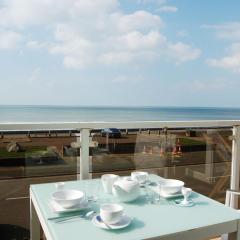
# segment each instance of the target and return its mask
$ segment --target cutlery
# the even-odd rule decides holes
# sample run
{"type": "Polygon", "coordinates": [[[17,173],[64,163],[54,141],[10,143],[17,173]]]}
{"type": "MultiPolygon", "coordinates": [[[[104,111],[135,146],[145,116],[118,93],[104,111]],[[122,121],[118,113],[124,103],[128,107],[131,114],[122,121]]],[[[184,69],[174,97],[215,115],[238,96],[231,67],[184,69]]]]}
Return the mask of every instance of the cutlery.
{"type": "Polygon", "coordinates": [[[96,218],[97,218],[97,221],[101,222],[107,227],[105,228],[112,229],[111,226],[110,226],[105,222],[104,222],[100,216],[99,214],[96,218]]]}
{"type": "Polygon", "coordinates": [[[60,216],[46,218],[49,220],[56,220],[61,219],[65,218],[64,219],[68,218],[83,217],[87,217],[93,214],[94,213],[96,212],[95,211],[91,211],[87,212],[84,216],[84,214],[79,215],[79,214],[68,215],[60,216]]]}
{"type": "Polygon", "coordinates": [[[55,220],[66,219],[73,218],[82,217],[85,215],[72,215],[68,216],[59,216],[46,218],[49,220],[55,220]]]}
{"type": "Polygon", "coordinates": [[[93,214],[97,213],[94,211],[90,211],[88,212],[84,215],[80,215],[66,218],[59,219],[54,222],[59,223],[64,222],[78,218],[86,219],[90,219],[93,215],[93,214]]]}

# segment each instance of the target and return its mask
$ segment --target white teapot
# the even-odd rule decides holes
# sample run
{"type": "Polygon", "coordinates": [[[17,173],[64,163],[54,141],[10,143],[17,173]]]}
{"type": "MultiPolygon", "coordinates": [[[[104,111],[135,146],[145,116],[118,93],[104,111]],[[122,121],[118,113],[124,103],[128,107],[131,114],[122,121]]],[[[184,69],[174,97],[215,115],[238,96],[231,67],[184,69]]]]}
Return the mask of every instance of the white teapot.
{"type": "Polygon", "coordinates": [[[140,186],[138,182],[134,180],[130,180],[132,179],[130,178],[125,177],[116,181],[113,185],[112,191],[114,196],[118,198],[120,201],[125,202],[129,202],[137,199],[140,195],[140,186]]]}

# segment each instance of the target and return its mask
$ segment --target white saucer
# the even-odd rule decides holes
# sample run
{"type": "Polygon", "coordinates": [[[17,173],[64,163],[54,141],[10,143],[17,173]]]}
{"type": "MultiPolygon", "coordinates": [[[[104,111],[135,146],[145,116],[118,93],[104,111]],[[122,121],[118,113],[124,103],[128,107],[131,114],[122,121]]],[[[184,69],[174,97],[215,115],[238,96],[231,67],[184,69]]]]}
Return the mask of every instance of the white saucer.
{"type": "Polygon", "coordinates": [[[121,220],[117,223],[113,224],[105,224],[101,219],[100,215],[97,215],[93,217],[92,222],[94,225],[100,228],[105,229],[115,229],[113,230],[117,229],[121,229],[126,227],[129,226],[132,220],[132,218],[128,216],[124,215],[121,220]]]}
{"type": "Polygon", "coordinates": [[[167,199],[172,198],[180,197],[183,196],[181,191],[178,192],[173,194],[169,194],[162,191],[161,192],[159,186],[152,186],[151,189],[162,197],[167,199]]]}
{"type": "Polygon", "coordinates": [[[177,200],[174,202],[178,205],[176,206],[185,207],[190,207],[194,205],[194,202],[192,200],[188,200],[185,204],[183,201],[184,200],[177,200]]]}
{"type": "Polygon", "coordinates": [[[50,209],[55,213],[64,213],[78,211],[86,209],[89,207],[88,201],[87,200],[83,200],[85,201],[79,203],[79,204],[74,206],[71,208],[65,208],[55,201],[51,199],[49,203],[50,209]]]}

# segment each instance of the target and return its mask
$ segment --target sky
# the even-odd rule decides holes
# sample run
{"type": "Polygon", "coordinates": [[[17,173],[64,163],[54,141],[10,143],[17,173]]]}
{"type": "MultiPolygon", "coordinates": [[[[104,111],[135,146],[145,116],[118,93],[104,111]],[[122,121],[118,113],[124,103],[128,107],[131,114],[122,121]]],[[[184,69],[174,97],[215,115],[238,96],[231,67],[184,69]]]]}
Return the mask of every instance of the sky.
{"type": "Polygon", "coordinates": [[[122,106],[193,106],[240,107],[240,0],[210,0],[193,1],[188,0],[22,0],[0,0],[0,104],[49,105],[122,106]]]}

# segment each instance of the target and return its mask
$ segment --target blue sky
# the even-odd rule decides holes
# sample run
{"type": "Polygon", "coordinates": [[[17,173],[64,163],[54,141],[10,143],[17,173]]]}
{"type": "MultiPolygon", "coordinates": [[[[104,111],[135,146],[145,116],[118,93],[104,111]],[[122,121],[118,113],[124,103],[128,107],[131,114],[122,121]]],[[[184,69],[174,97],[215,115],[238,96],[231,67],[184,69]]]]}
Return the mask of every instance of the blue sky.
{"type": "Polygon", "coordinates": [[[240,107],[240,18],[239,13],[240,1],[212,0],[191,1],[186,0],[57,0],[0,0],[0,64],[1,68],[0,81],[1,85],[0,104],[76,105],[147,106],[199,106],[240,107]]]}

